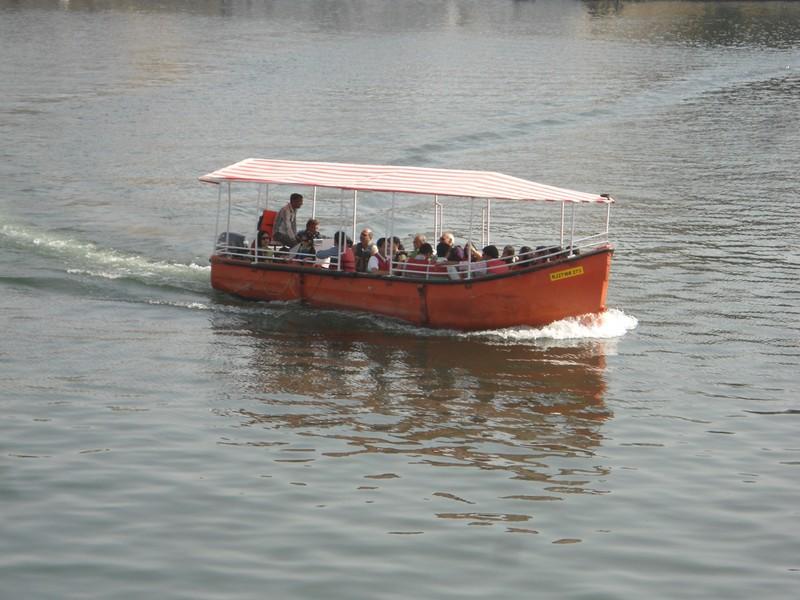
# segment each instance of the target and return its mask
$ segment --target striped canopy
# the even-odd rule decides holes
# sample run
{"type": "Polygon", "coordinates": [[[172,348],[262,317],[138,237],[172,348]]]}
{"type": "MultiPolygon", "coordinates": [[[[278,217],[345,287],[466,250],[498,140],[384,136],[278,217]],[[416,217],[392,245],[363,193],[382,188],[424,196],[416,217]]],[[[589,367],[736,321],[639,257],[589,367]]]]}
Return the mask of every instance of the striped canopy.
{"type": "Polygon", "coordinates": [[[371,191],[528,201],[552,201],[582,203],[608,203],[614,201],[610,196],[593,194],[564,189],[533,182],[495,172],[414,167],[279,160],[249,158],[201,177],[201,181],[210,183],[235,182],[246,182],[301,185],[364,191],[371,191]]]}

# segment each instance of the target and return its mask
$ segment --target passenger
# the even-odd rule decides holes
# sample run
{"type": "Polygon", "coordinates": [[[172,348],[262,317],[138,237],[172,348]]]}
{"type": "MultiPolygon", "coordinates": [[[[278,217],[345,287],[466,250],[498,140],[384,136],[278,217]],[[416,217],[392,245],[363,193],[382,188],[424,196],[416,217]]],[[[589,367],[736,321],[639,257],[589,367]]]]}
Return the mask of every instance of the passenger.
{"type": "Polygon", "coordinates": [[[273,240],[290,248],[299,242],[297,234],[296,223],[296,216],[297,212],[303,203],[303,196],[297,192],[290,195],[290,201],[278,213],[275,219],[273,230],[273,240]]]}
{"type": "Polygon", "coordinates": [[[419,247],[417,255],[413,258],[407,260],[405,266],[405,274],[410,276],[425,277],[428,275],[432,259],[434,255],[432,246],[426,242],[423,242],[419,247]]]}
{"type": "Polygon", "coordinates": [[[530,247],[526,246],[522,246],[519,251],[518,258],[517,262],[515,263],[514,268],[520,269],[530,267],[532,264],[532,260],[534,257],[534,251],[530,247]]]}
{"type": "Polygon", "coordinates": [[[258,259],[263,259],[272,256],[272,249],[269,245],[270,241],[269,233],[265,232],[259,231],[256,236],[251,245],[251,254],[258,259]]]}
{"type": "Polygon", "coordinates": [[[305,229],[297,234],[298,243],[289,250],[289,259],[312,262],[315,260],[315,255],[316,251],[314,243],[314,239],[320,239],[321,235],[319,231],[319,220],[312,218],[307,221],[305,229]]]}
{"type": "Polygon", "coordinates": [[[478,277],[486,274],[486,263],[483,259],[482,253],[469,241],[465,246],[465,258],[460,265],[460,269],[471,274],[472,277],[478,277]]]}
{"type": "Polygon", "coordinates": [[[447,257],[451,248],[445,242],[441,241],[437,244],[436,251],[436,255],[438,259],[447,260],[447,257]]]}
{"type": "Polygon", "coordinates": [[[426,243],[426,235],[417,233],[413,239],[413,250],[410,255],[411,259],[417,257],[420,253],[421,246],[426,243]]]}
{"type": "Polygon", "coordinates": [[[316,253],[316,257],[319,259],[338,257],[338,266],[340,271],[351,272],[355,272],[355,258],[352,249],[352,242],[342,230],[335,233],[333,238],[334,246],[326,250],[321,250],[316,253]]]}
{"type": "Polygon", "coordinates": [[[389,271],[390,267],[389,260],[387,257],[387,242],[386,238],[380,238],[377,243],[377,246],[373,246],[374,251],[369,259],[367,267],[367,272],[372,273],[385,273],[389,271]]]}
{"type": "Polygon", "coordinates": [[[499,258],[499,252],[496,246],[492,245],[488,245],[483,250],[483,257],[486,265],[487,275],[494,275],[504,273],[509,270],[509,266],[505,260],[499,258]]]}
{"type": "MultiPolygon", "coordinates": [[[[444,243],[447,247],[447,252],[442,256],[448,257],[448,261],[460,261],[464,259],[463,249],[455,245],[454,235],[448,231],[442,234],[440,238],[440,245],[444,243]],[[456,258],[449,258],[449,257],[454,249],[456,258]]],[[[438,251],[439,246],[437,246],[437,255],[438,251]]]]}
{"type": "Polygon", "coordinates": [[[464,249],[464,261],[470,260],[474,262],[483,260],[482,253],[470,242],[466,243],[464,249]]]}
{"type": "Polygon", "coordinates": [[[449,250],[446,258],[448,262],[460,262],[463,258],[463,249],[459,247],[454,247],[449,250]]]}
{"type": "Polygon", "coordinates": [[[502,257],[501,257],[507,264],[511,265],[516,262],[517,258],[515,254],[515,248],[511,245],[506,245],[503,250],[502,257]]]}
{"type": "Polygon", "coordinates": [[[290,250],[290,259],[306,262],[313,262],[315,259],[316,250],[314,244],[314,238],[301,236],[301,241],[290,250]]]}
{"type": "Polygon", "coordinates": [[[534,264],[543,264],[555,259],[556,257],[553,252],[560,249],[560,247],[549,248],[543,245],[541,245],[536,247],[534,254],[534,264]]]}
{"type": "Polygon", "coordinates": [[[316,218],[312,218],[307,221],[305,230],[299,233],[297,237],[300,241],[309,240],[321,239],[321,234],[319,231],[319,222],[316,218]]]}
{"type": "Polygon", "coordinates": [[[401,241],[398,237],[394,236],[392,239],[392,243],[395,262],[404,262],[408,260],[408,254],[405,249],[401,241]]]}
{"type": "Polygon", "coordinates": [[[356,262],[356,272],[368,272],[368,262],[373,253],[373,249],[376,249],[376,247],[372,240],[373,240],[373,232],[368,228],[366,228],[360,232],[360,241],[355,245],[353,250],[356,262]]]}

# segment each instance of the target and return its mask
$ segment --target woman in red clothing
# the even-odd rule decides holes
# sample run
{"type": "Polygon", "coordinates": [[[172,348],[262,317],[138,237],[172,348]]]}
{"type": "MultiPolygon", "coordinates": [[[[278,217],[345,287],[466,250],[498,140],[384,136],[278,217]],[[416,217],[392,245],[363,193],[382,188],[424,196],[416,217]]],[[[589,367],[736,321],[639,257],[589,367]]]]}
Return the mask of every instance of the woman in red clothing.
{"type": "Polygon", "coordinates": [[[499,258],[499,252],[496,246],[490,245],[483,248],[483,257],[486,263],[487,270],[486,275],[494,275],[508,272],[509,266],[507,262],[499,258]]]}

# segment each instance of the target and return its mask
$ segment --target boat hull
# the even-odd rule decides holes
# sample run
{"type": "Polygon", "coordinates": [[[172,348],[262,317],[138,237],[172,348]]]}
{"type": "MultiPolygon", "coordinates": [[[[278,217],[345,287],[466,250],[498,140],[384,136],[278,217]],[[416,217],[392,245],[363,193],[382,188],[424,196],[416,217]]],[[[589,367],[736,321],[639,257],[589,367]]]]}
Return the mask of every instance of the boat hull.
{"type": "Polygon", "coordinates": [[[255,263],[215,255],[211,257],[211,282],[215,289],[248,299],[293,301],[298,300],[316,307],[363,311],[400,319],[420,326],[461,330],[483,330],[522,326],[539,327],[567,317],[605,311],[613,248],[607,247],[588,253],[504,274],[461,281],[415,279],[340,272],[318,268],[268,263],[255,263]]]}

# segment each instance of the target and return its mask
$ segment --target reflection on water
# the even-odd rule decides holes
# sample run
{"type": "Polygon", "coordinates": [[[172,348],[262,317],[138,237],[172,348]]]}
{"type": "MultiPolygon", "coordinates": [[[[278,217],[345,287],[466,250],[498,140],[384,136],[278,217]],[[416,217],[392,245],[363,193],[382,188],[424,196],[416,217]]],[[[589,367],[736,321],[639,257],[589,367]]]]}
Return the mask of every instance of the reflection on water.
{"type": "MultiPolygon", "coordinates": [[[[617,32],[621,38],[651,41],[657,39],[673,43],[709,46],[757,46],[783,48],[792,48],[800,38],[800,8],[797,3],[785,2],[703,2],[685,1],[627,2],[620,0],[584,0],[589,16],[601,19],[594,24],[604,29],[609,23],[604,17],[614,17],[613,25],[621,27],[617,32]]],[[[603,34],[602,29],[596,29],[594,33],[603,34]]]]}
{"type": "MultiPolygon", "coordinates": [[[[293,333],[266,331],[259,317],[219,315],[213,325],[227,349],[231,339],[242,352],[230,360],[230,375],[253,401],[248,408],[231,407],[220,414],[238,422],[237,431],[221,443],[261,447],[274,445],[275,434],[289,429],[302,438],[302,448],[291,448],[293,454],[282,453],[278,460],[313,462],[316,455],[345,460],[364,454],[377,453],[399,457],[403,464],[488,470],[533,484],[522,493],[504,497],[520,500],[561,500],[565,494],[593,494],[605,492],[597,482],[609,473],[607,468],[596,465],[595,450],[602,442],[602,425],[613,414],[604,404],[606,341],[584,340],[560,347],[526,344],[499,344],[457,336],[417,336],[358,330],[348,316],[339,316],[329,325],[330,316],[304,311],[306,324],[293,333]]],[[[485,522],[527,520],[528,515],[467,513],[442,513],[437,516],[485,522]]],[[[365,474],[371,479],[394,478],[396,473],[365,474]]],[[[471,503],[448,492],[437,492],[438,496],[471,503]]]]}
{"type": "MultiPolygon", "coordinates": [[[[466,2],[455,0],[432,3],[418,3],[412,12],[394,2],[377,0],[360,0],[344,2],[289,2],[276,0],[254,3],[247,0],[206,0],[201,2],[181,0],[165,3],[144,3],[138,0],[108,0],[101,3],[94,0],[61,0],[57,5],[63,10],[77,12],[112,10],[137,13],[186,13],[216,17],[258,19],[274,21],[303,19],[329,31],[368,30],[425,29],[447,27],[462,28],[478,24],[513,33],[564,12],[562,2],[466,2]]],[[[685,44],[732,46],[754,45],[765,47],[791,48],[800,39],[799,6],[792,2],[649,1],[601,0],[583,0],[582,8],[593,21],[591,32],[601,36],[610,35],[624,39],[655,40],[685,44]]],[[[51,2],[33,0],[25,5],[48,9],[56,6],[51,2]]],[[[0,2],[0,8],[7,4],[13,8],[17,3],[0,2]]]]}

